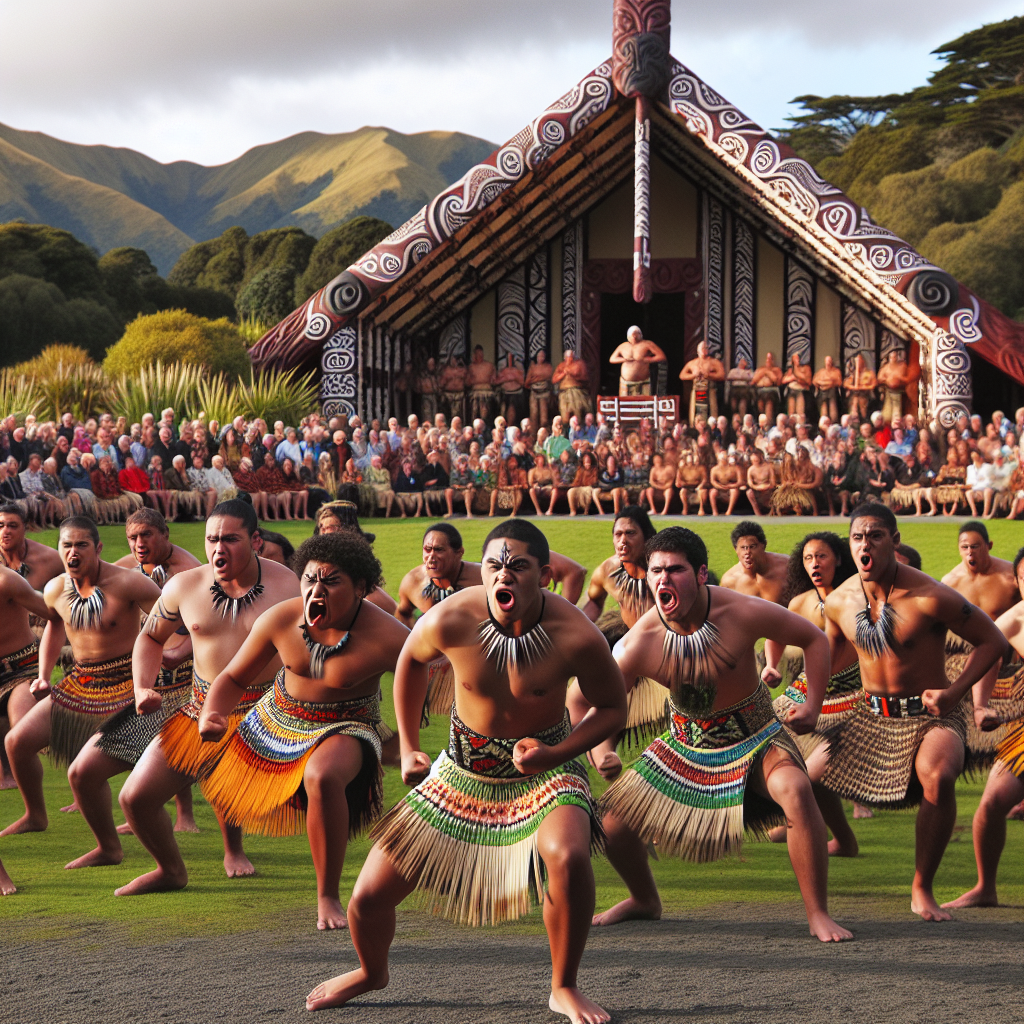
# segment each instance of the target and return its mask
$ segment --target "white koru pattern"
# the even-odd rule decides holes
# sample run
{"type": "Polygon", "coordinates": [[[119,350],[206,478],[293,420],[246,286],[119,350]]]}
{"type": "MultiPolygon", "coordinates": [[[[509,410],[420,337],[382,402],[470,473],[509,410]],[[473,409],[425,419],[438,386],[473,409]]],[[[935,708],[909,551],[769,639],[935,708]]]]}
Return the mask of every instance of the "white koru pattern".
{"type": "Polygon", "coordinates": [[[802,365],[809,365],[811,360],[814,327],[816,278],[792,257],[786,256],[786,332],[785,355],[788,363],[795,354],[802,365]]]}
{"type": "Polygon", "coordinates": [[[746,360],[748,367],[755,367],[755,243],[753,231],[745,222],[738,218],[733,218],[733,284],[732,307],[732,344],[734,366],[742,358],[746,360]]]}
{"type": "Polygon", "coordinates": [[[702,228],[703,258],[706,302],[705,307],[705,338],[710,356],[721,359],[723,355],[724,341],[724,241],[725,221],[723,205],[718,201],[702,191],[702,228]]]}
{"type": "Polygon", "coordinates": [[[526,349],[526,298],[525,271],[523,267],[519,267],[499,283],[497,290],[496,327],[497,359],[499,369],[505,365],[506,357],[510,353],[519,364],[523,366],[526,349]]]}
{"type": "Polygon", "coordinates": [[[844,376],[851,375],[853,367],[853,362],[857,354],[861,354],[868,369],[873,372],[877,371],[876,354],[875,323],[868,314],[852,304],[844,300],[843,305],[843,358],[844,376]]]}
{"type": "Polygon", "coordinates": [[[528,355],[532,360],[541,349],[549,356],[549,274],[550,260],[547,248],[537,251],[527,264],[527,323],[528,355]]]}
{"type": "Polygon", "coordinates": [[[469,323],[468,312],[464,311],[451,320],[442,330],[439,337],[439,366],[445,366],[453,355],[464,364],[468,361],[469,323]]]}
{"type": "Polygon", "coordinates": [[[957,310],[951,315],[949,320],[951,333],[964,344],[972,344],[982,339],[983,335],[978,323],[980,315],[980,307],[977,297],[972,294],[970,296],[971,307],[957,310]]]}
{"type": "MultiPolygon", "coordinates": [[[[580,316],[583,269],[582,265],[583,247],[583,224],[581,220],[569,226],[562,234],[562,286],[561,290],[562,312],[561,332],[562,336],[562,350],[571,349],[575,355],[580,356],[581,334],[580,316]]],[[[552,360],[557,363],[561,360],[561,353],[554,353],[559,357],[552,360]]]]}
{"type": "Polygon", "coordinates": [[[357,381],[355,372],[357,357],[357,332],[355,326],[346,326],[338,329],[325,341],[321,356],[321,366],[322,374],[320,386],[321,404],[326,415],[355,414],[355,407],[351,400],[357,397],[357,381]]]}
{"type": "Polygon", "coordinates": [[[641,239],[640,249],[634,249],[634,271],[641,265],[650,269],[650,119],[638,120],[635,124],[634,171],[634,239],[641,239]]]}
{"type": "Polygon", "coordinates": [[[933,335],[933,370],[932,393],[934,414],[944,431],[954,425],[961,414],[969,415],[972,397],[971,358],[960,339],[938,327],[933,335]]]}

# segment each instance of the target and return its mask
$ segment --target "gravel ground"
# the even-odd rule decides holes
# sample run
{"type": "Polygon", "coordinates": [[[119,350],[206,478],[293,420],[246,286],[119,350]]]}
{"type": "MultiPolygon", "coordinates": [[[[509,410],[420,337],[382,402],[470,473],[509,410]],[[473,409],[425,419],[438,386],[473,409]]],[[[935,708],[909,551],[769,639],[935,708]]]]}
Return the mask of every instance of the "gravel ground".
{"type": "MultiPolygon", "coordinates": [[[[656,923],[631,923],[592,933],[583,965],[581,986],[622,1024],[673,1021],[723,1024],[837,1021],[1008,1024],[1021,1021],[1023,908],[960,911],[952,924],[930,925],[889,908],[854,903],[833,909],[836,917],[855,931],[855,941],[832,947],[810,940],[796,904],[724,905],[656,923]]],[[[122,927],[102,924],[65,937],[45,936],[28,925],[11,929],[0,974],[0,1022],[140,1024],[166,1020],[181,1024],[206,1024],[222,1020],[261,1024],[307,1020],[303,997],[317,982],[351,967],[356,962],[347,934],[309,934],[295,921],[284,921],[278,930],[133,945],[122,927]]],[[[412,911],[400,913],[389,988],[324,1015],[324,1019],[395,1024],[511,1024],[563,1020],[546,1009],[548,957],[545,938],[532,927],[470,932],[412,911]]]]}

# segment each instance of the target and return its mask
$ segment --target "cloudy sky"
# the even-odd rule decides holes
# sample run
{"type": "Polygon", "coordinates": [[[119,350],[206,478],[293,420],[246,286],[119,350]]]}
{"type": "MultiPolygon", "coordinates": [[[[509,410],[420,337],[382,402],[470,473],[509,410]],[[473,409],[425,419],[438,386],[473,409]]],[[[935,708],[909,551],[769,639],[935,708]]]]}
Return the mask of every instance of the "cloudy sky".
{"type": "MultiPolygon", "coordinates": [[[[35,0],[0,0],[0,39],[6,40],[0,70],[0,121],[19,129],[37,130],[71,141],[132,147],[163,161],[190,159],[209,165],[231,160],[249,147],[306,130],[342,133],[370,123],[408,132],[448,128],[503,142],[610,53],[611,0],[293,0],[35,0]]],[[[1018,14],[1019,0],[897,0],[863,0],[857,5],[822,4],[819,0],[673,0],[672,53],[765,128],[782,126],[794,95],[903,91],[923,82],[938,64],[928,51],[971,28],[1018,14]]]]}

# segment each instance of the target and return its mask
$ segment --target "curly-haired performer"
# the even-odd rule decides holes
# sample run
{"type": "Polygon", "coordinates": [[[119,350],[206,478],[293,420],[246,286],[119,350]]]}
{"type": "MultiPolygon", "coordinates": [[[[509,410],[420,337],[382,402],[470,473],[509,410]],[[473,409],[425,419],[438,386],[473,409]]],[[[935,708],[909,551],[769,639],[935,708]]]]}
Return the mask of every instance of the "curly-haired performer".
{"type": "Polygon", "coordinates": [[[854,508],[850,518],[850,547],[859,573],[835,589],[825,602],[826,625],[832,656],[839,664],[851,645],[858,654],[866,700],[830,737],[830,756],[821,783],[841,796],[880,807],[919,806],[916,828],[916,867],[911,893],[911,910],[930,922],[949,920],[951,915],[936,904],[932,884],[956,820],[955,782],[963,767],[970,688],[1003,658],[1007,642],[990,618],[952,589],[896,560],[900,536],[895,515],[883,505],[869,502],[854,508]],[[945,671],[945,636],[948,629],[974,646],[958,678],[950,684],[945,671]]]}
{"type": "Polygon", "coordinates": [[[634,918],[659,919],[662,905],[648,862],[648,844],[655,843],[660,854],[701,862],[717,859],[740,848],[744,829],[764,835],[770,825],[784,823],[789,830],[788,851],[805,905],[810,932],[823,942],[853,938],[828,915],[826,830],[798,749],[773,710],[768,689],[758,678],[754,655],[754,641],[763,636],[804,649],[808,686],[807,702],[791,706],[785,722],[794,733],[807,733],[816,726],[829,672],[828,643],[822,632],[805,619],[773,603],[708,585],[707,550],[701,538],[688,529],[671,526],[647,542],[648,581],[656,603],[616,646],[615,656],[626,680],[649,676],[668,689],[672,712],[671,730],[655,740],[606,792],[601,802],[609,860],[627,884],[629,897],[594,919],[595,924],[610,925],[634,918]]]}
{"type": "Polygon", "coordinates": [[[467,924],[498,923],[528,912],[531,892],[542,898],[552,957],[550,1008],[579,1024],[607,1021],[610,1015],[579,992],[576,981],[595,899],[590,856],[602,837],[579,755],[622,727],[626,711],[624,685],[604,638],[577,608],[543,589],[549,581],[548,542],[535,526],[518,518],[504,522],[488,535],[483,551],[483,584],[450,596],[418,621],[402,652],[395,678],[395,695],[406,784],[419,783],[374,829],[375,843],[360,874],[348,907],[348,919],[360,967],[317,986],[306,1000],[310,1010],[336,1006],[388,984],[388,952],[394,937],[396,906],[418,888],[439,912],[467,924]],[[427,684],[427,667],[441,652],[449,655],[459,680],[448,751],[433,764],[419,748],[420,715],[427,684]],[[567,680],[574,672],[595,711],[573,730],[564,705],[567,680]]]}
{"type": "Polygon", "coordinates": [[[319,930],[347,927],[338,889],[348,838],[369,826],[382,810],[381,744],[390,734],[380,717],[380,676],[394,669],[409,629],[366,599],[383,579],[381,567],[368,543],[352,531],[309,537],[294,555],[293,566],[300,578],[301,596],[277,604],[260,615],[239,651],[212,684],[200,714],[199,731],[204,740],[219,741],[227,729],[230,715],[244,693],[278,656],[283,664],[274,684],[237,727],[217,765],[202,786],[204,794],[228,822],[271,835],[295,834],[306,827],[317,876],[319,930]]]}

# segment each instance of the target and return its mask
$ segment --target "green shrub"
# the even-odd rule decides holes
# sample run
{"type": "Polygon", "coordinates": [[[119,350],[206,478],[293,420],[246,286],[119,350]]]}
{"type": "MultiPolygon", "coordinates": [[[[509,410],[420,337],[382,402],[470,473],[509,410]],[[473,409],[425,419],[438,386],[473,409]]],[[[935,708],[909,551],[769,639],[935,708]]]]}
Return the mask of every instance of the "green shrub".
{"type": "Polygon", "coordinates": [[[285,267],[269,267],[259,272],[242,288],[236,304],[239,316],[252,321],[260,321],[269,327],[275,325],[292,311],[295,305],[295,274],[285,267]]]}
{"type": "Polygon", "coordinates": [[[294,369],[287,371],[263,371],[245,381],[241,379],[236,386],[234,398],[238,413],[250,420],[259,417],[270,423],[279,420],[291,425],[297,425],[303,417],[318,406],[318,393],[312,372],[298,379],[294,369]]]}
{"type": "Polygon", "coordinates": [[[14,414],[22,424],[27,415],[38,415],[43,403],[43,398],[35,380],[11,369],[0,370],[0,420],[14,414]]]}
{"type": "Polygon", "coordinates": [[[150,366],[145,366],[133,373],[120,373],[112,382],[110,411],[117,416],[124,415],[129,424],[140,422],[143,414],[150,411],[157,416],[164,408],[174,408],[177,418],[183,417],[191,406],[194,395],[205,375],[202,366],[184,363],[164,364],[161,360],[150,366]]]}
{"type": "Polygon", "coordinates": [[[178,309],[140,317],[128,325],[121,340],[111,347],[104,362],[105,371],[112,376],[136,373],[141,368],[160,361],[167,363],[179,362],[201,366],[211,373],[223,372],[233,379],[247,372],[250,366],[245,344],[235,327],[225,318],[209,320],[178,309]]]}
{"type": "Polygon", "coordinates": [[[83,420],[100,411],[106,411],[110,396],[110,391],[106,377],[101,367],[95,363],[83,349],[74,346],[59,345],[47,347],[38,357],[14,367],[13,372],[31,380],[41,403],[37,414],[47,419],[59,420],[63,413],[70,412],[78,419],[83,420]]]}

